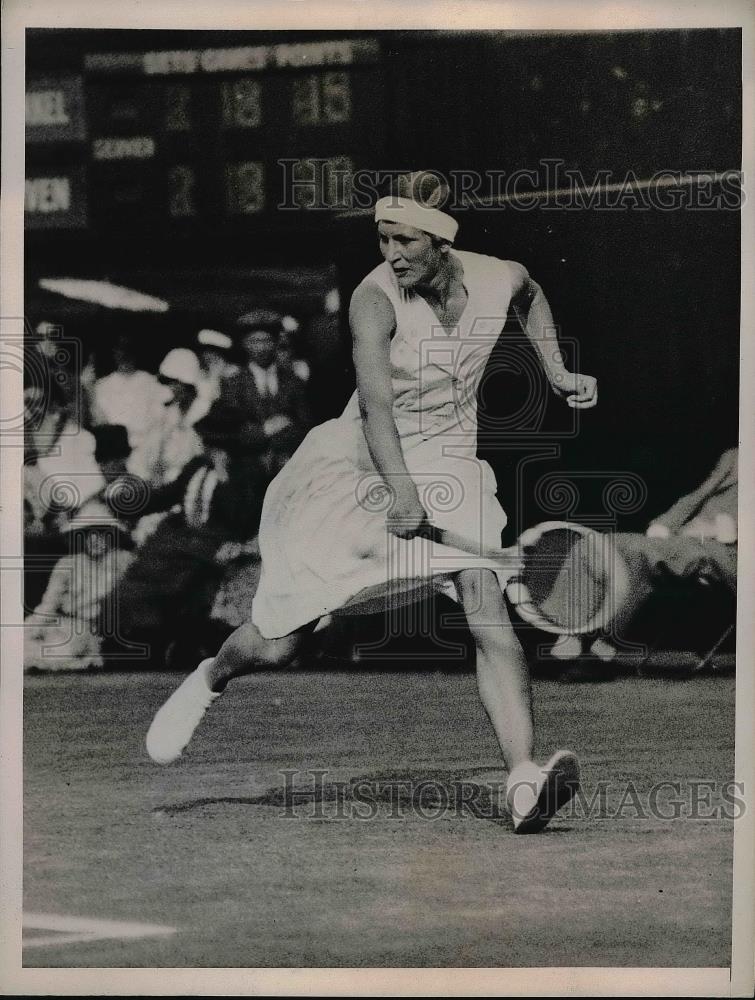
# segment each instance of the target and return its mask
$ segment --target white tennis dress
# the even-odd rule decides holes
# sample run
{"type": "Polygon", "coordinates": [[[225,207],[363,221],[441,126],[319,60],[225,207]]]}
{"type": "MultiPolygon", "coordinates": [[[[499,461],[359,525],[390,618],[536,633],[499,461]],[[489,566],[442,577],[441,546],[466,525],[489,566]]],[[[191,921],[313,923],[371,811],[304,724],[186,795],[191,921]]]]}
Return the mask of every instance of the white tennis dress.
{"type": "MultiPolygon", "coordinates": [[[[313,429],[266,491],[259,536],[263,570],[252,608],[252,621],[266,638],[280,637],[333,611],[373,611],[403,603],[437,586],[454,596],[453,574],[472,566],[491,566],[484,560],[422,538],[401,539],[386,530],[386,516],[391,500],[368,452],[355,392],[341,416],[313,429]]],[[[431,521],[480,545],[498,547],[507,518],[496,497],[496,482],[489,464],[476,458],[477,391],[487,360],[505,324],[512,292],[513,270],[506,261],[469,252],[453,251],[462,265],[468,302],[456,329],[444,329],[422,296],[400,289],[387,261],[368,274],[362,283],[377,285],[388,297],[396,314],[396,331],[389,348],[394,399],[393,413],[407,466],[431,521]]]]}

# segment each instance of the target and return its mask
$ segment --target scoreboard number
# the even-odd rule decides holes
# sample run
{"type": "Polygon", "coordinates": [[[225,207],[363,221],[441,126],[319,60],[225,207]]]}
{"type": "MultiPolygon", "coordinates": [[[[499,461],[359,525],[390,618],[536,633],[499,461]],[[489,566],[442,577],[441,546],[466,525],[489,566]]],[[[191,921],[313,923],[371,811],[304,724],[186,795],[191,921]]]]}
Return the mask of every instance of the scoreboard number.
{"type": "Polygon", "coordinates": [[[165,89],[165,127],[167,131],[187,131],[191,129],[191,92],[189,87],[185,85],[172,85],[165,89]]]}
{"type": "Polygon", "coordinates": [[[293,80],[292,103],[292,117],[295,124],[306,125],[334,124],[351,121],[351,87],[348,73],[339,71],[320,74],[307,74],[293,80]]]}
{"type": "Polygon", "coordinates": [[[353,160],[347,156],[339,156],[328,159],[325,174],[326,194],[329,204],[334,208],[348,208],[351,186],[351,178],[354,171],[353,160]]]}
{"type": "Polygon", "coordinates": [[[248,78],[243,78],[237,80],[225,82],[221,85],[222,115],[223,126],[247,128],[259,126],[262,121],[261,86],[258,81],[248,78]]]}
{"type": "Polygon", "coordinates": [[[325,121],[333,123],[346,122],[351,119],[351,91],[349,74],[343,72],[328,72],[322,76],[322,97],[323,117],[325,121]]]}
{"type": "Polygon", "coordinates": [[[226,206],[230,214],[251,214],[259,212],[264,208],[265,200],[263,164],[256,162],[243,162],[226,165],[226,206]]]}
{"type": "Polygon", "coordinates": [[[171,167],[168,173],[168,206],[170,215],[175,218],[196,216],[195,190],[196,180],[194,171],[191,167],[179,165],[171,167]]]}
{"type": "Polygon", "coordinates": [[[347,209],[354,163],[348,155],[327,158],[302,158],[293,163],[292,177],[293,181],[293,202],[298,208],[313,209],[347,209]]]}
{"type": "Polygon", "coordinates": [[[293,83],[292,114],[295,123],[307,125],[319,123],[320,117],[320,109],[318,79],[317,75],[311,74],[295,79],[293,83]]]}

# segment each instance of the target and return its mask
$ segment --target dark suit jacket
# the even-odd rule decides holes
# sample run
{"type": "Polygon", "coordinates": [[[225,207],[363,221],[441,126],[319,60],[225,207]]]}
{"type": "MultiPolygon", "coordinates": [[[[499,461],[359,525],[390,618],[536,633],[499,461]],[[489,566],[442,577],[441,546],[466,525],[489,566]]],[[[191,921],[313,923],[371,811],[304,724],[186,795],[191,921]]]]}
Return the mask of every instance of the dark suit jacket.
{"type": "Polygon", "coordinates": [[[247,454],[271,458],[275,473],[296,449],[312,425],[312,421],[304,383],[286,366],[277,365],[278,391],[275,395],[260,396],[252,372],[247,367],[221,382],[221,401],[237,413],[241,425],[240,442],[247,454]],[[262,427],[266,420],[277,415],[284,415],[291,421],[290,425],[273,435],[267,436],[262,427]]]}

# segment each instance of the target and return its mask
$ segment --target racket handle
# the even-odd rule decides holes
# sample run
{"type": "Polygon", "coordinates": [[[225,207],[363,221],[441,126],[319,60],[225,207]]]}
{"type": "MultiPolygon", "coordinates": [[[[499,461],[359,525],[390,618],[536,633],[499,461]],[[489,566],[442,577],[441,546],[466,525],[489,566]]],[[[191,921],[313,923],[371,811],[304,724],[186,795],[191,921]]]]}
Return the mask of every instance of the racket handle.
{"type": "Polygon", "coordinates": [[[522,558],[518,547],[514,546],[508,549],[494,548],[481,548],[479,544],[466,537],[434,525],[426,521],[418,530],[418,535],[440,544],[466,552],[481,559],[491,560],[511,568],[516,569],[522,565],[522,558]]]}
{"type": "Polygon", "coordinates": [[[439,528],[426,520],[420,526],[417,533],[419,537],[423,537],[439,544],[443,544],[444,529],[439,528]]]}

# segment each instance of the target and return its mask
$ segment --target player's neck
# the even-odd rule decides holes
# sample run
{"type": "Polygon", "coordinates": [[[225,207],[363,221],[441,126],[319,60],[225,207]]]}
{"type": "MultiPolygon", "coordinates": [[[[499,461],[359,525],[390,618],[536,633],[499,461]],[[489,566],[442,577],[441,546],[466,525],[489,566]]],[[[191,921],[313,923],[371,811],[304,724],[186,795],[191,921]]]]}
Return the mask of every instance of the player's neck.
{"type": "Polygon", "coordinates": [[[432,304],[436,304],[444,308],[455,287],[458,271],[455,261],[448,254],[442,261],[440,266],[433,276],[425,282],[418,283],[417,288],[422,297],[432,304]]]}

